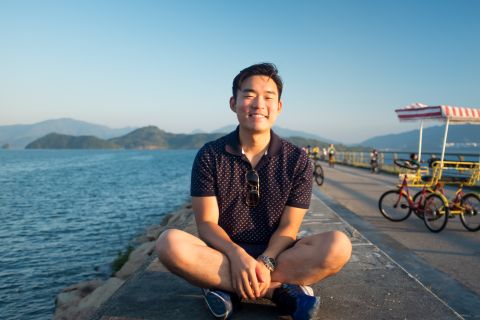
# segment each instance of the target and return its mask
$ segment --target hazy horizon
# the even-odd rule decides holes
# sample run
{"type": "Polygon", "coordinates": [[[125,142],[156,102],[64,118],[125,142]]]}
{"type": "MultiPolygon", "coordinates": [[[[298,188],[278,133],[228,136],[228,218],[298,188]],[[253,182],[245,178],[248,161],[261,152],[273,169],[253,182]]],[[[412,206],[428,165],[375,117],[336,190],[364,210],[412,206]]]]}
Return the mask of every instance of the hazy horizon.
{"type": "MultiPolygon", "coordinates": [[[[0,125],[0,128],[6,126],[14,126],[18,125],[23,126],[35,125],[47,122],[61,120],[68,120],[82,122],[86,123],[90,125],[96,125],[106,127],[113,130],[129,129],[133,130],[149,126],[155,126],[162,130],[170,133],[179,134],[207,133],[214,133],[219,132],[218,130],[225,128],[231,127],[235,127],[239,124],[233,122],[219,127],[206,130],[197,129],[193,129],[189,131],[179,132],[175,132],[167,130],[154,124],[149,124],[142,126],[135,126],[113,127],[107,125],[102,123],[86,121],[67,117],[61,117],[63,118],[47,119],[42,121],[31,123],[22,123],[7,125],[0,125]]],[[[418,130],[419,128],[408,129],[406,130],[394,133],[386,133],[368,137],[361,141],[350,143],[338,140],[332,139],[327,136],[323,136],[307,131],[300,129],[294,129],[282,126],[275,124],[273,130],[274,128],[291,131],[301,132],[305,134],[309,134],[315,136],[321,140],[329,141],[342,144],[349,145],[353,145],[362,143],[367,140],[380,136],[392,134],[400,134],[410,132],[413,130],[418,130]]],[[[424,126],[424,129],[433,126],[442,124],[433,124],[424,126]]],[[[229,130],[224,131],[229,133],[229,130]]]]}

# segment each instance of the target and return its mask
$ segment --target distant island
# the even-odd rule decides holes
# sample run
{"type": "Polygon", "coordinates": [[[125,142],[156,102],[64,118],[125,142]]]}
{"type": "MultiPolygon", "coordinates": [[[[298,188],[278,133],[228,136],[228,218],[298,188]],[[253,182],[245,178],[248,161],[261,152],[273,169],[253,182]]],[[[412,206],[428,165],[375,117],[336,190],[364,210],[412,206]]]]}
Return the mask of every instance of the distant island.
{"type": "MultiPolygon", "coordinates": [[[[27,145],[25,149],[135,149],[144,150],[167,149],[197,149],[203,146],[207,142],[217,139],[226,133],[207,133],[185,134],[175,134],[164,131],[155,126],[147,126],[133,131],[120,137],[108,139],[103,139],[93,136],[75,136],[55,133],[51,133],[35,140],[27,145]]],[[[297,146],[317,145],[321,147],[327,147],[327,142],[300,137],[289,137],[285,138],[297,146]]],[[[363,150],[368,148],[363,147],[349,148],[341,144],[336,146],[337,150],[343,150],[350,149],[363,150]]]]}
{"type": "MultiPolygon", "coordinates": [[[[198,148],[206,142],[214,139],[235,129],[236,125],[228,125],[208,133],[198,130],[194,130],[189,134],[174,134],[163,131],[155,127],[147,127],[141,128],[129,127],[113,129],[103,125],[95,124],[68,118],[46,120],[38,123],[0,126],[0,150],[27,148],[73,149],[146,149],[198,148]],[[141,131],[136,133],[137,137],[127,135],[137,129],[141,131]],[[148,138],[148,134],[154,136],[148,138]]],[[[338,151],[346,150],[361,151],[374,148],[384,151],[406,151],[411,152],[418,149],[419,129],[400,133],[375,136],[357,144],[344,145],[334,140],[302,131],[278,127],[272,129],[280,136],[299,146],[317,145],[322,148],[333,142],[338,151]]],[[[447,152],[455,152],[479,154],[480,146],[480,133],[479,126],[467,124],[449,127],[447,152]]],[[[434,126],[423,129],[423,152],[440,153],[443,144],[444,126],[434,126]]]]}
{"type": "Polygon", "coordinates": [[[35,140],[27,145],[25,149],[175,149],[198,148],[208,141],[213,140],[221,136],[223,134],[175,134],[166,132],[154,126],[149,126],[137,129],[129,133],[119,137],[108,139],[103,139],[93,136],[75,136],[55,133],[51,133],[35,140]]]}

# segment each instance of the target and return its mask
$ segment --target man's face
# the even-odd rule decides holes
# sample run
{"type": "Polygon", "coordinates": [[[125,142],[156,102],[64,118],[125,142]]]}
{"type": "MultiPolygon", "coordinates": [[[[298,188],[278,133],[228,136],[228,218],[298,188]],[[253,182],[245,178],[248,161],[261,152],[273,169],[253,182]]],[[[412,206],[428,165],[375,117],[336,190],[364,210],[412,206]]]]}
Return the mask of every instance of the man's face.
{"type": "Polygon", "coordinates": [[[270,78],[266,76],[252,76],[244,80],[240,88],[237,92],[237,99],[230,98],[230,108],[236,113],[241,128],[254,132],[262,132],[269,131],[275,122],[278,115],[281,111],[282,107],[282,103],[279,99],[278,93],[278,89],[274,81],[270,78]]]}

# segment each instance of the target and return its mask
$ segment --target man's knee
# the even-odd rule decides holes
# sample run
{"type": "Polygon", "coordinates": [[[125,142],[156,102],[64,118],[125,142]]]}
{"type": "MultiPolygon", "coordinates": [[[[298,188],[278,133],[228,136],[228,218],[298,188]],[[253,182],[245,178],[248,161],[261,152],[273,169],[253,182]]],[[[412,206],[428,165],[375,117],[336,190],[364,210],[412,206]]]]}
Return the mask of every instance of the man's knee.
{"type": "Polygon", "coordinates": [[[184,236],[184,232],[176,229],[168,229],[161,234],[157,240],[156,245],[156,249],[159,259],[165,266],[169,267],[173,265],[180,264],[180,260],[182,259],[182,250],[181,248],[184,236]]]}
{"type": "Polygon", "coordinates": [[[350,240],[347,235],[340,231],[331,231],[326,235],[327,241],[329,247],[324,261],[325,267],[331,270],[332,274],[339,272],[348,261],[350,259],[352,247],[350,240]]]}

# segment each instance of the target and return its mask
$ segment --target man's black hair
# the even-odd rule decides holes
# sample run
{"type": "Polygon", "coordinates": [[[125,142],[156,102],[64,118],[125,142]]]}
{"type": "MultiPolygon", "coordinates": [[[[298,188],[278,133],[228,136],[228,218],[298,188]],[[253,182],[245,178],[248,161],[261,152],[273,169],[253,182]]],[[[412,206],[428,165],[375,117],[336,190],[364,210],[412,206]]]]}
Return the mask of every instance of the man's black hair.
{"type": "Polygon", "coordinates": [[[261,64],[256,64],[248,67],[244,69],[234,78],[232,87],[232,91],[235,101],[237,97],[237,92],[240,88],[244,80],[252,76],[260,75],[261,76],[266,76],[272,79],[275,83],[277,87],[278,93],[278,99],[280,100],[282,92],[283,87],[283,83],[281,77],[279,76],[277,67],[272,63],[259,63],[261,64]]]}

